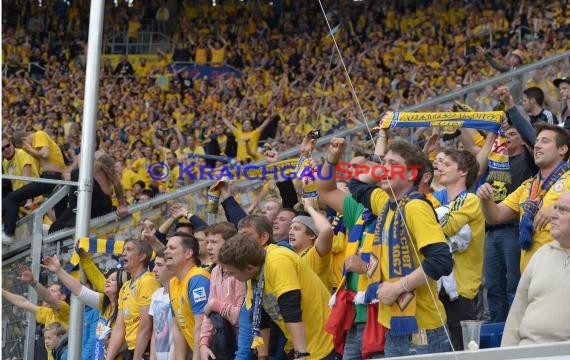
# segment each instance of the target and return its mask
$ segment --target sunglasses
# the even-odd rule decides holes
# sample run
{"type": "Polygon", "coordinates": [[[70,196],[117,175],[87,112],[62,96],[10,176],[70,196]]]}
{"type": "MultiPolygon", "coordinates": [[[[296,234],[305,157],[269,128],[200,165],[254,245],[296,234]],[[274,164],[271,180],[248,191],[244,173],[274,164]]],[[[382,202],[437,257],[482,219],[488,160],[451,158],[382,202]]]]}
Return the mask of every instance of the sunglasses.
{"type": "Polygon", "coordinates": [[[7,144],[3,146],[2,147],[2,151],[4,151],[10,148],[11,146],[11,144],[7,144]]]}

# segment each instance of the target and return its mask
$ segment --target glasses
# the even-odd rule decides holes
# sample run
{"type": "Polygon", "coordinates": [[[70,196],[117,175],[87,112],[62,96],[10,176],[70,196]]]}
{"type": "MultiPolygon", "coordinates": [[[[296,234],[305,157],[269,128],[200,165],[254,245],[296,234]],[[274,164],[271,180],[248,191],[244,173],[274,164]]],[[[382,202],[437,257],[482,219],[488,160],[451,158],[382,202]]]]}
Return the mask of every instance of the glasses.
{"type": "Polygon", "coordinates": [[[7,144],[3,146],[2,147],[2,151],[4,151],[10,148],[11,146],[11,144],[7,144]]]}

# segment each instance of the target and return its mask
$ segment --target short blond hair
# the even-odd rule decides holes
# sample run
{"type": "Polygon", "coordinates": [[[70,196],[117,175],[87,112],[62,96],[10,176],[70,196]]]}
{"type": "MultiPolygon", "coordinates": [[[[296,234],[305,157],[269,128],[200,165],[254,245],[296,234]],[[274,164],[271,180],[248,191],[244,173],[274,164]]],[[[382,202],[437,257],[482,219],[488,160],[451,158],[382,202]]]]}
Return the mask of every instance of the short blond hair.
{"type": "Polygon", "coordinates": [[[53,332],[56,336],[61,336],[66,335],[67,331],[63,325],[58,322],[54,322],[49,324],[44,328],[43,332],[44,334],[49,331],[49,332],[53,332]]]}

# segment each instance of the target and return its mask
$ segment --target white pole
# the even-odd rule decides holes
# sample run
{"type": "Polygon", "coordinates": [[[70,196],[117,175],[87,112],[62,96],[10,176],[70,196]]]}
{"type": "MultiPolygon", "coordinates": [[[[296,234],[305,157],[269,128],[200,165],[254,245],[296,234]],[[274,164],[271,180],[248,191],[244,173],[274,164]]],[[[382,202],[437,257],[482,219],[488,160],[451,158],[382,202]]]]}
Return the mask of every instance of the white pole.
{"type": "MultiPolygon", "coordinates": [[[[96,123],[98,100],[99,74],[104,12],[104,0],[92,0],[91,2],[86,70],[83,119],[81,146],[76,225],[76,239],[88,236],[91,213],[91,207],[93,184],[93,169],[95,145],[96,123]]],[[[83,321],[83,304],[73,295],[71,301],[68,353],[68,360],[81,360],[83,321]]]]}

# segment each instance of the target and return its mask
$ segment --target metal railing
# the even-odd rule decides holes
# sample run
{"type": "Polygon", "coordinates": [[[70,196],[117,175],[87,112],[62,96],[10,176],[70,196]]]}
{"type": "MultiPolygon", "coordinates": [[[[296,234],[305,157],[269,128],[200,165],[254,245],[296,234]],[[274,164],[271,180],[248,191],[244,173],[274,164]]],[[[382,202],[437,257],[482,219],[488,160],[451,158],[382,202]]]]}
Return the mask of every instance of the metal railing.
{"type": "MultiPolygon", "coordinates": [[[[73,245],[74,228],[66,229],[44,236],[42,232],[44,215],[68,193],[70,189],[69,185],[65,185],[44,202],[35,212],[20,220],[17,229],[17,238],[21,239],[3,252],[3,270],[7,269],[15,264],[28,262],[27,258],[31,257],[32,271],[36,277],[39,273],[39,264],[42,251],[58,253],[73,245]]],[[[140,234],[139,224],[132,224],[133,217],[140,213],[140,217],[151,215],[155,216],[166,213],[165,209],[161,209],[165,203],[186,201],[190,210],[206,219],[206,190],[214,181],[202,181],[153,198],[147,202],[131,205],[128,210],[129,217],[119,218],[114,212],[91,220],[90,224],[93,235],[99,236],[107,231],[112,231],[121,227],[127,226],[126,236],[140,234]]],[[[400,110],[405,111],[417,111],[443,105],[455,100],[463,101],[468,94],[474,91],[478,91],[490,86],[502,85],[510,82],[514,78],[523,78],[532,71],[562,62],[564,70],[569,68],[570,50],[538,62],[481,82],[473,84],[415,105],[400,110]]],[[[376,126],[377,119],[367,120],[368,124],[363,123],[352,128],[343,130],[317,140],[317,148],[329,143],[333,136],[346,138],[350,144],[351,137],[367,132],[367,127],[376,126]]],[[[23,353],[25,359],[30,359],[34,344],[35,316],[28,315],[27,320],[26,341],[23,353]]],[[[251,182],[236,182],[233,186],[236,196],[249,190],[259,191],[261,180],[251,182]]],[[[291,158],[299,154],[299,148],[295,147],[280,154],[281,159],[291,158]]],[[[33,291],[29,293],[29,301],[36,301],[36,295],[33,291]]],[[[217,217],[210,217],[210,221],[221,219],[222,215],[218,213],[217,217]]],[[[263,165],[265,161],[259,161],[254,165],[263,165]]],[[[249,201],[244,201],[243,206],[249,205],[249,201]]],[[[10,355],[4,352],[5,356],[10,355]]]]}
{"type": "MultiPolygon", "coordinates": [[[[456,100],[463,101],[465,96],[471,92],[481,90],[490,85],[503,84],[509,83],[513,78],[520,77],[534,70],[562,61],[568,61],[570,58],[570,51],[565,52],[548,58],[533,64],[525,66],[490,79],[474,84],[465,87],[429,100],[419,104],[402,109],[402,111],[417,111],[429,108],[456,100]]],[[[170,193],[158,196],[144,203],[135,205],[129,207],[129,214],[131,215],[136,212],[147,210],[152,207],[157,206],[172,200],[180,199],[189,194],[196,194],[206,189],[213,184],[213,181],[203,181],[176,190],[170,193]]],[[[318,147],[329,143],[332,137],[345,137],[350,145],[351,135],[367,132],[367,127],[374,127],[377,123],[378,119],[368,121],[367,125],[363,123],[355,127],[339,131],[334,134],[318,139],[316,146],[318,147]]],[[[118,220],[117,214],[112,213],[96,219],[92,222],[92,227],[96,228],[118,220]]],[[[73,235],[73,229],[59,231],[44,238],[46,242],[56,241],[73,235]]],[[[280,159],[285,159],[295,157],[299,152],[299,148],[296,147],[280,153],[280,159]]],[[[251,186],[258,186],[262,181],[249,182],[251,186]]],[[[253,164],[258,165],[266,164],[265,161],[260,161],[253,164]]],[[[246,182],[235,183],[238,187],[246,182]]],[[[205,200],[201,204],[204,208],[206,203],[205,200]]]]}
{"type": "Polygon", "coordinates": [[[128,32],[124,31],[124,32],[115,33],[104,45],[104,54],[119,54],[123,55],[136,54],[154,54],[159,49],[166,53],[172,53],[174,50],[174,44],[171,38],[160,32],[152,31],[139,31],[136,39],[129,37],[128,32]]]}

